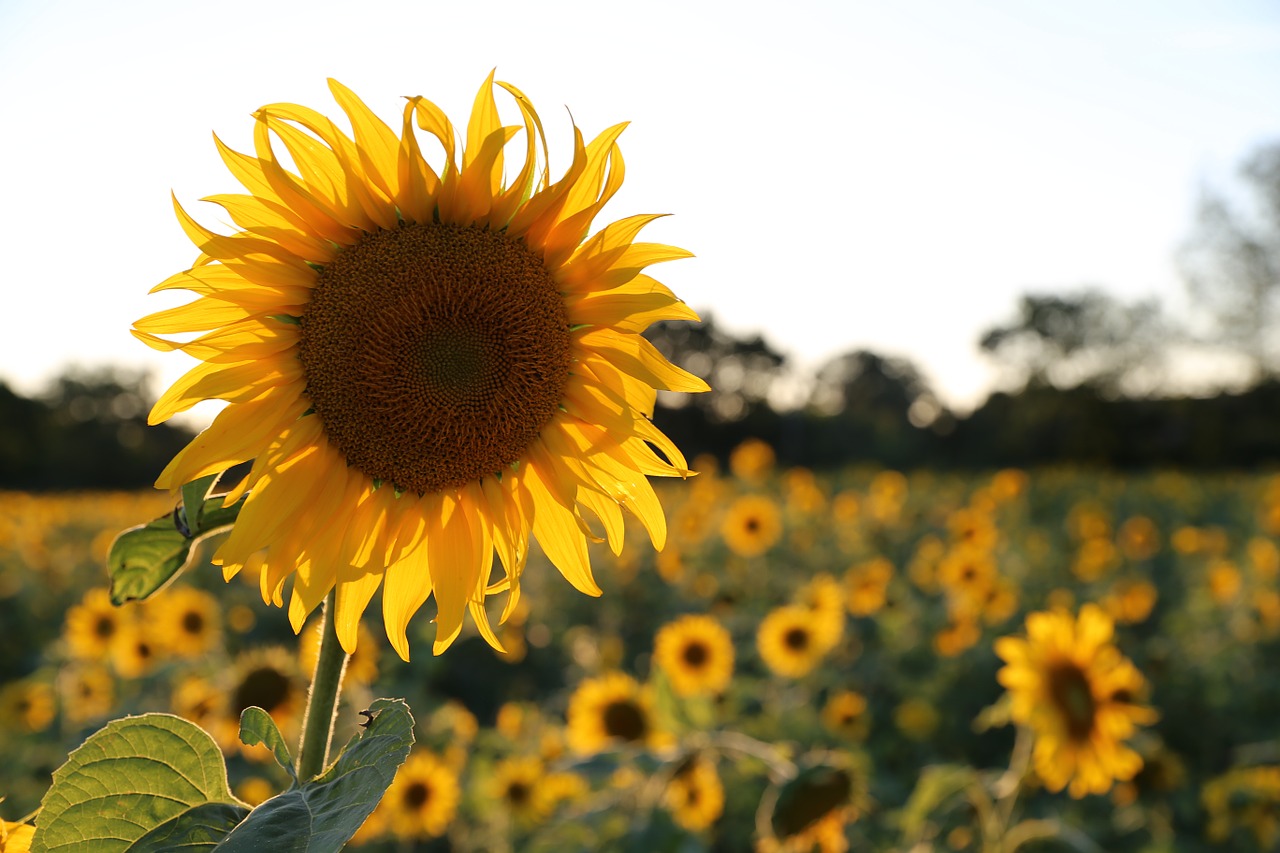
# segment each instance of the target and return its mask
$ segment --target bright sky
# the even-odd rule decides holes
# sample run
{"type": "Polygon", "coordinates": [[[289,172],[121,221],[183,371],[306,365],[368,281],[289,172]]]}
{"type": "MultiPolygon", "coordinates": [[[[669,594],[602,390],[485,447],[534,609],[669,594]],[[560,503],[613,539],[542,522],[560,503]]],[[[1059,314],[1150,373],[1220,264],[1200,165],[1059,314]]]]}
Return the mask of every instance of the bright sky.
{"type": "Polygon", "coordinates": [[[402,96],[424,94],[463,127],[475,90],[491,68],[529,94],[548,128],[554,176],[570,161],[568,108],[588,138],[621,119],[633,122],[622,138],[628,181],[601,221],[644,212],[673,213],[646,230],[646,238],[688,247],[698,257],[656,268],[657,277],[736,333],[758,332],[804,367],[857,347],[911,357],[948,401],[965,407],[982,398],[994,375],[976,348],[982,330],[1011,316],[1019,293],[1099,283],[1125,298],[1156,295],[1174,303],[1183,296],[1171,256],[1191,225],[1198,186],[1225,184],[1254,145],[1280,137],[1280,6],[1272,0],[1077,0],[928,0],[765,3],[648,0],[638,5],[554,0],[479,3],[222,0],[216,3],[70,0],[0,1],[0,92],[6,115],[0,146],[4,169],[0,224],[7,248],[0,286],[0,376],[29,393],[66,364],[150,366],[166,385],[195,363],[184,356],[155,354],[127,334],[133,319],[175,303],[146,290],[195,258],[170,209],[170,189],[211,226],[221,220],[199,197],[240,190],[215,153],[212,130],[237,149],[251,150],[252,110],[285,100],[338,115],[324,80],[335,76],[398,127],[402,96]]]}

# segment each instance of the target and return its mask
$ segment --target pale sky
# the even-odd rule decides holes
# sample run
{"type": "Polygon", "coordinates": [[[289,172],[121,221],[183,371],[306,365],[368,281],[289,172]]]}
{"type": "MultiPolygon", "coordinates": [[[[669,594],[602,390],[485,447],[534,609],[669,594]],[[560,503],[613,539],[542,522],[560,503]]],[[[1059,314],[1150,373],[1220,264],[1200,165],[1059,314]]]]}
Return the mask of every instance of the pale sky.
{"type": "Polygon", "coordinates": [[[339,116],[324,79],[336,76],[397,128],[404,95],[425,95],[463,126],[476,89],[492,67],[531,97],[549,131],[553,176],[569,162],[569,111],[588,138],[619,120],[633,122],[621,139],[628,179],[597,224],[644,211],[675,214],[649,227],[644,238],[683,246],[698,257],[655,268],[656,276],[735,333],[760,333],[804,368],[859,346],[914,359],[946,401],[964,407],[982,399],[995,374],[976,348],[982,330],[1011,316],[1019,293],[1098,284],[1126,299],[1154,295],[1176,305],[1183,297],[1172,254],[1191,226],[1197,189],[1230,181],[1237,163],[1259,143],[1280,138],[1280,5],[1273,0],[1076,2],[930,0],[762,3],[738,2],[352,2],[0,0],[0,95],[3,99],[1,230],[7,255],[0,274],[0,377],[30,393],[67,363],[151,367],[166,385],[195,363],[183,355],[154,353],[127,333],[132,320],[178,301],[145,294],[153,284],[189,266],[196,253],[172,217],[170,189],[207,225],[222,221],[199,197],[241,189],[218,159],[210,133],[250,151],[253,109],[286,100],[339,116]]]}

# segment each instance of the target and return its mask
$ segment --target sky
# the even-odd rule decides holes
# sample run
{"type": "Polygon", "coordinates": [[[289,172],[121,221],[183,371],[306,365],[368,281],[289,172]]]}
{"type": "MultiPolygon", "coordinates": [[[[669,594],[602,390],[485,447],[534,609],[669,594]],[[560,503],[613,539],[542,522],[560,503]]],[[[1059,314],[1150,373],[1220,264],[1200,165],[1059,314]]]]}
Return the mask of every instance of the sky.
{"type": "MultiPolygon", "coordinates": [[[[491,69],[523,90],[540,111],[549,136],[553,177],[570,162],[571,119],[590,137],[620,120],[632,122],[621,139],[628,179],[596,224],[638,213],[671,213],[645,230],[645,239],[680,245],[697,257],[655,268],[654,275],[735,335],[761,334],[802,372],[857,347],[913,359],[945,402],[964,410],[982,400],[997,376],[976,345],[984,329],[1012,318],[1019,294],[1100,285],[1122,299],[1157,296],[1176,309],[1186,302],[1173,255],[1191,228],[1200,189],[1229,186],[1239,163],[1256,145],[1280,138],[1280,7],[1275,1],[927,0],[764,3],[648,0],[639,5],[551,0],[475,4],[423,2],[83,2],[79,0],[0,0],[0,94],[5,108],[0,226],[7,255],[0,269],[0,379],[29,394],[69,364],[150,369],[158,391],[195,364],[186,355],[154,353],[127,333],[132,320],[183,300],[147,290],[193,262],[196,253],[172,215],[170,191],[210,227],[224,221],[202,196],[241,190],[213,149],[212,132],[239,150],[251,150],[253,109],[284,100],[340,116],[324,81],[335,76],[397,128],[404,96],[424,95],[463,126],[477,88],[491,69]]],[[[519,116],[510,103],[499,103],[509,124],[519,116]]]]}

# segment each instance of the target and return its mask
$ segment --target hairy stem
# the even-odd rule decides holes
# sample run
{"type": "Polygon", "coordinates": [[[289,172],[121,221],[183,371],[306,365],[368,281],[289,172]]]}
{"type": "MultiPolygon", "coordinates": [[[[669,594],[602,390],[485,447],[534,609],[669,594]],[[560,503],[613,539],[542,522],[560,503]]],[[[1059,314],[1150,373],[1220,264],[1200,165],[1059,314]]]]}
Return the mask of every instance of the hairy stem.
{"type": "Polygon", "coordinates": [[[337,639],[333,620],[334,594],[332,590],[326,599],[321,612],[321,639],[303,724],[303,730],[298,759],[298,780],[305,782],[319,775],[328,763],[329,753],[337,710],[341,684],[348,657],[337,639]]]}

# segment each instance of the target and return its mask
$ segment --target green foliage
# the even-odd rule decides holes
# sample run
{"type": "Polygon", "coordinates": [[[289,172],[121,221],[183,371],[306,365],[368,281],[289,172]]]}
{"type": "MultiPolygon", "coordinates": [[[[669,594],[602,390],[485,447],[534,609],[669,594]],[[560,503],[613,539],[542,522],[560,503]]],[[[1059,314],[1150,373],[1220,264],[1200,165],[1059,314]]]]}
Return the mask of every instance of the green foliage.
{"type": "Polygon", "coordinates": [[[150,597],[193,563],[197,545],[209,536],[229,530],[239,513],[242,503],[225,506],[222,501],[209,501],[209,492],[216,479],[215,474],[182,486],[182,505],[172,513],[124,531],[112,543],[108,556],[108,569],[111,579],[111,600],[117,605],[150,597]]]}
{"type": "MultiPolygon", "coordinates": [[[[329,769],[314,780],[295,786],[262,804],[217,847],[218,853],[251,853],[268,850],[284,853],[323,853],[340,849],[354,835],[382,797],[413,745],[413,717],[403,700],[379,699],[370,706],[371,722],[353,738],[329,769]]],[[[263,734],[278,760],[288,767],[288,753],[273,724],[262,727],[264,713],[250,716],[248,727],[255,738],[263,734]]]]}
{"type": "Polygon", "coordinates": [[[53,776],[53,785],[44,798],[32,847],[33,853],[84,849],[87,843],[103,853],[132,850],[134,842],[143,842],[142,851],[201,846],[194,839],[225,826],[231,817],[240,821],[249,810],[230,793],[222,754],[211,737],[196,725],[171,715],[149,714],[114,721],[89,738],[53,776]],[[213,804],[223,808],[200,808],[213,804]]]}
{"type": "MultiPolygon", "coordinates": [[[[374,810],[414,743],[412,715],[403,700],[378,699],[370,707],[371,721],[349,743],[329,769],[313,781],[299,784],[295,775],[291,788],[250,811],[230,793],[222,755],[213,739],[196,725],[171,715],[151,714],[114,721],[86,741],[54,775],[54,784],[44,799],[32,849],[38,853],[84,849],[86,842],[105,853],[160,853],[164,851],[216,851],[220,853],[248,853],[261,850],[324,853],[341,849],[374,810]]],[[[264,710],[249,707],[242,716],[241,736],[246,745],[267,744],[280,765],[293,775],[289,752],[276,725],[264,710]]]]}

